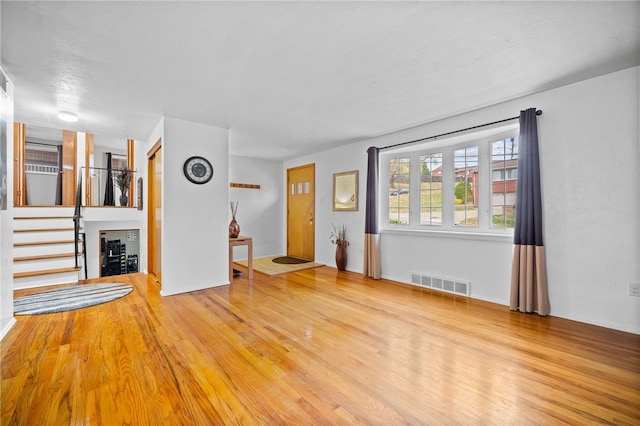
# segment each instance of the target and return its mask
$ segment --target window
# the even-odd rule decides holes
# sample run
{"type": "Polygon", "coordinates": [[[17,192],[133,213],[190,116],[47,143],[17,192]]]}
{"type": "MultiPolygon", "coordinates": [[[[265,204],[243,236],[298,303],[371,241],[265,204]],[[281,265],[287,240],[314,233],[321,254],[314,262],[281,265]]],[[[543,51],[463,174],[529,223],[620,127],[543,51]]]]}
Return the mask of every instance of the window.
{"type": "Polygon", "coordinates": [[[477,184],[478,176],[478,146],[472,146],[454,150],[454,156],[455,178],[454,201],[454,225],[458,226],[473,227],[478,226],[478,188],[477,184]]]}
{"type": "Polygon", "coordinates": [[[420,156],[420,224],[442,224],[442,153],[433,153],[420,156]]]}
{"type": "Polygon", "coordinates": [[[510,138],[496,141],[491,144],[491,163],[493,180],[492,183],[492,226],[496,228],[513,228],[515,224],[516,192],[518,151],[518,137],[512,137],[510,138]]]}
{"type": "Polygon", "coordinates": [[[38,143],[26,142],[25,147],[25,169],[27,173],[47,173],[57,175],[59,172],[59,152],[58,145],[43,143],[38,143]]]}
{"type": "Polygon", "coordinates": [[[405,146],[395,153],[385,153],[381,154],[382,168],[381,182],[388,181],[388,193],[381,200],[383,212],[387,212],[388,216],[382,218],[386,229],[399,228],[409,230],[434,230],[476,233],[503,233],[514,226],[515,210],[515,193],[517,181],[518,133],[517,125],[493,129],[474,134],[468,134],[448,139],[429,142],[413,147],[410,152],[405,146]]]}
{"type": "Polygon", "coordinates": [[[409,202],[410,196],[409,192],[410,178],[410,158],[405,157],[403,158],[393,158],[389,160],[388,165],[389,189],[389,222],[396,224],[409,224],[409,202]]]}
{"type": "Polygon", "coordinates": [[[112,169],[115,170],[123,170],[128,168],[127,160],[127,156],[125,155],[116,154],[112,154],[112,169]]]}

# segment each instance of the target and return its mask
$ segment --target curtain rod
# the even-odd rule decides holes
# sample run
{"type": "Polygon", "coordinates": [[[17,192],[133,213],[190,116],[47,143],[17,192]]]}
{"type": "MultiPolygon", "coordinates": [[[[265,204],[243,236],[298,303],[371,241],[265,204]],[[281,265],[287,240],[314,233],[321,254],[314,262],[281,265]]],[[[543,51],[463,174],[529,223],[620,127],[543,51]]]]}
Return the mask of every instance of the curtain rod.
{"type": "MultiPolygon", "coordinates": [[[[449,132],[410,141],[395,144],[379,148],[381,150],[383,150],[420,142],[431,139],[436,139],[440,137],[446,136],[488,126],[505,122],[521,118],[520,116],[516,116],[492,122],[474,126],[449,132]]],[[[537,110],[535,115],[542,115],[543,111],[541,110],[537,110]]]]}
{"type": "MultiPolygon", "coordinates": [[[[123,169],[118,169],[110,168],[112,169],[107,168],[95,167],[90,167],[87,169],[94,170],[111,170],[115,172],[118,172],[122,170],[123,169]]],[[[131,172],[137,173],[137,170],[127,169],[125,169],[131,172]]],[[[83,166],[80,168],[85,169],[88,167],[83,166]]]]}

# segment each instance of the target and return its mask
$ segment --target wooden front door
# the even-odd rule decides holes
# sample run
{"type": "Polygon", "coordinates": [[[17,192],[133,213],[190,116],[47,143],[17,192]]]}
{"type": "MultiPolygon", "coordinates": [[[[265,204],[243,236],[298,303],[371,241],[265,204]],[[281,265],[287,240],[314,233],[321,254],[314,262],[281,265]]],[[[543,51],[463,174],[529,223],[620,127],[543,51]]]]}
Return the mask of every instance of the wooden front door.
{"type": "Polygon", "coordinates": [[[314,260],[315,251],[315,164],[310,164],[293,168],[287,170],[287,255],[309,260],[314,260]]]}
{"type": "Polygon", "coordinates": [[[148,204],[147,208],[148,214],[148,222],[147,226],[148,234],[148,266],[147,264],[148,273],[155,276],[157,282],[161,284],[161,256],[162,252],[161,248],[162,212],[162,161],[161,140],[160,139],[148,153],[148,204]]]}

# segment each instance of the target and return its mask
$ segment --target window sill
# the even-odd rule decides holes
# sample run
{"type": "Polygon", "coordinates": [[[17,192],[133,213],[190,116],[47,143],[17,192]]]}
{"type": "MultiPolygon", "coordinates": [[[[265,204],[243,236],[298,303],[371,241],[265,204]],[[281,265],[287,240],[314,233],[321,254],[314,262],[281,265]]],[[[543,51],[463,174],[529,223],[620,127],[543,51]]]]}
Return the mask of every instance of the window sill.
{"type": "Polygon", "coordinates": [[[452,230],[433,230],[409,228],[406,229],[394,228],[381,229],[381,234],[397,235],[423,237],[446,238],[451,239],[472,240],[489,241],[507,243],[513,244],[513,233],[493,233],[471,232],[463,232],[452,230]]]}

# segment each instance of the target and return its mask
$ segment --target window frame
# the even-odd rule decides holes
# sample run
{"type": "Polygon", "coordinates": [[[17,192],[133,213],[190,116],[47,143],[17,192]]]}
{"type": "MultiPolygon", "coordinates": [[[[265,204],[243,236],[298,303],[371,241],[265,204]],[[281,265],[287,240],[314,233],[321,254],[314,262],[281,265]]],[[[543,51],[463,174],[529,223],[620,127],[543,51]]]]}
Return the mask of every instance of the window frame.
{"type": "Polygon", "coordinates": [[[471,132],[448,138],[381,152],[380,157],[380,228],[382,232],[393,233],[426,233],[437,236],[450,236],[454,234],[463,238],[469,237],[474,238],[481,237],[496,238],[500,240],[510,239],[513,235],[513,228],[493,228],[491,211],[492,205],[492,143],[504,139],[518,136],[519,124],[506,126],[497,127],[477,132],[471,132]],[[454,225],[455,172],[454,154],[456,150],[473,146],[478,146],[478,227],[466,227],[454,225]],[[420,223],[420,211],[421,157],[442,152],[442,224],[420,223]],[[409,224],[389,224],[389,159],[408,157],[410,161],[409,179],[410,183],[409,202],[409,224]]]}

